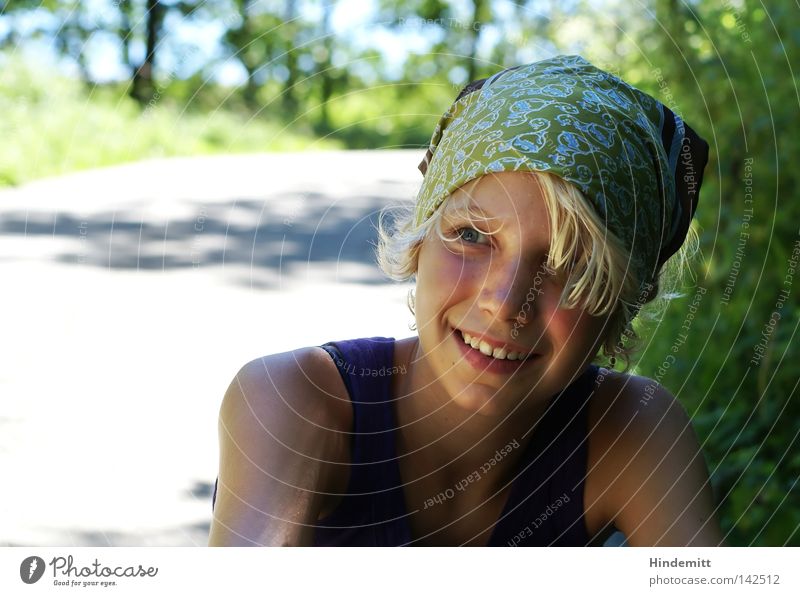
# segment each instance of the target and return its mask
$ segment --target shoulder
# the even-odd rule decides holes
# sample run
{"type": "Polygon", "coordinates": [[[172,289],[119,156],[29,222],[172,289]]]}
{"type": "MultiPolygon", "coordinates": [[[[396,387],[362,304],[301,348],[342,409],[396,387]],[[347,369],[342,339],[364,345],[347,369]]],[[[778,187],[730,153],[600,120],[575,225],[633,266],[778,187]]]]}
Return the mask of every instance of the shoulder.
{"type": "Polygon", "coordinates": [[[662,433],[675,428],[669,425],[685,426],[689,424],[689,419],[684,409],[670,391],[655,380],[642,376],[627,374],[600,368],[596,380],[590,404],[590,418],[593,423],[592,429],[598,438],[614,438],[617,442],[649,439],[653,433],[662,433]]]}
{"type": "Polygon", "coordinates": [[[653,458],[663,455],[664,451],[653,447],[665,448],[674,444],[679,437],[691,430],[691,422],[685,410],[671,392],[656,381],[646,377],[615,372],[601,368],[596,380],[594,393],[590,401],[589,420],[590,441],[598,464],[607,472],[614,472],[614,476],[624,477],[627,469],[635,469],[639,463],[654,463],[653,458]],[[628,467],[620,470],[620,464],[628,467]]]}
{"type": "Polygon", "coordinates": [[[291,411],[300,419],[318,423],[328,422],[337,430],[348,433],[352,415],[348,394],[331,358],[324,350],[318,347],[305,347],[299,349],[265,356],[246,362],[239,370],[231,382],[223,402],[223,408],[228,401],[232,407],[241,407],[243,403],[257,416],[273,414],[275,409],[291,411]]]}
{"type": "Polygon", "coordinates": [[[332,486],[339,486],[342,463],[349,463],[349,399],[334,365],[333,376],[324,358],[331,359],[322,349],[313,347],[261,357],[244,364],[231,381],[222,401],[219,414],[220,464],[215,512],[209,544],[311,544],[309,529],[326,503],[325,499],[332,486]]]}
{"type": "Polygon", "coordinates": [[[702,450],[694,433],[689,415],[672,393],[656,381],[646,377],[624,374],[600,369],[589,411],[589,481],[597,508],[605,521],[613,521],[616,527],[624,532],[631,545],[701,545],[720,542],[719,532],[714,515],[713,500],[702,450]]]}

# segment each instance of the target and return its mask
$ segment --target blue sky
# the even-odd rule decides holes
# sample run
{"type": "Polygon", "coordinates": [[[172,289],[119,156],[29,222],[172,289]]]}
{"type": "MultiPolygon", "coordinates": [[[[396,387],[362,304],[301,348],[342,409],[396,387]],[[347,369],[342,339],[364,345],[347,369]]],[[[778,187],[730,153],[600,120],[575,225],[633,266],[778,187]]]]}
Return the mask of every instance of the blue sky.
{"type": "MultiPolygon", "coordinates": [[[[376,48],[382,53],[389,76],[399,76],[400,68],[410,52],[423,53],[434,43],[441,32],[435,27],[426,27],[417,22],[393,31],[374,22],[376,0],[338,0],[332,14],[332,27],[336,35],[346,37],[354,49],[376,48]]],[[[224,29],[224,23],[218,20],[194,21],[172,14],[165,23],[164,48],[158,55],[160,71],[179,78],[187,77],[201,67],[214,61],[218,62],[211,76],[220,83],[234,85],[244,83],[246,74],[236,60],[226,60],[219,41],[224,29]],[[188,44],[195,47],[183,60],[179,60],[178,46],[188,44]]],[[[93,36],[85,47],[85,54],[88,58],[90,74],[96,81],[127,80],[131,75],[123,65],[118,41],[113,35],[98,33],[93,36]]],[[[58,60],[51,42],[51,40],[30,41],[17,50],[29,59],[52,63],[58,60]]],[[[507,36],[522,33],[513,31],[515,24],[511,18],[513,6],[510,0],[494,0],[492,4],[493,14],[506,24],[503,34],[507,36]]],[[[84,0],[83,5],[90,19],[100,23],[116,11],[110,10],[113,0],[84,0]]],[[[26,18],[16,18],[15,25],[22,33],[41,23],[48,23],[52,29],[61,25],[45,11],[36,11],[26,18]]],[[[319,3],[299,0],[298,7],[303,17],[310,21],[320,21],[322,9],[319,3]]],[[[497,42],[500,34],[496,28],[488,27],[483,29],[481,36],[482,49],[487,50],[497,42]]],[[[455,16],[461,22],[469,23],[470,3],[465,0],[457,0],[453,5],[455,16]]],[[[132,49],[134,59],[141,59],[144,53],[144,42],[138,42],[132,49]]],[[[283,0],[258,0],[281,11],[283,0]]],[[[58,67],[65,72],[75,72],[74,66],[63,60],[58,67]]],[[[543,57],[533,47],[528,55],[520,58],[531,60],[543,57]]],[[[0,34],[8,25],[8,17],[0,17],[0,34]]],[[[603,0],[594,0],[593,5],[604,4],[603,0]]]]}

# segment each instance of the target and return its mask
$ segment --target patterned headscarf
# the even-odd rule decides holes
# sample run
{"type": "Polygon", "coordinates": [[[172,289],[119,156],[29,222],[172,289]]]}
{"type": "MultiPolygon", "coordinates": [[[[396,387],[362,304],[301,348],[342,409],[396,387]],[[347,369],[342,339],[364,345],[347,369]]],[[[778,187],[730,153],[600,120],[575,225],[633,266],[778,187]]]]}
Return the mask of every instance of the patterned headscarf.
{"type": "Polygon", "coordinates": [[[579,187],[606,226],[631,253],[630,266],[644,285],[654,281],[663,263],[678,250],[684,240],[696,208],[709,146],[681,118],[655,99],[578,56],[558,56],[551,59],[503,70],[488,78],[468,84],[437,123],[426,155],[419,167],[425,177],[417,198],[415,220],[418,225],[427,220],[450,194],[470,180],[492,172],[527,170],[551,172],[579,187]]]}

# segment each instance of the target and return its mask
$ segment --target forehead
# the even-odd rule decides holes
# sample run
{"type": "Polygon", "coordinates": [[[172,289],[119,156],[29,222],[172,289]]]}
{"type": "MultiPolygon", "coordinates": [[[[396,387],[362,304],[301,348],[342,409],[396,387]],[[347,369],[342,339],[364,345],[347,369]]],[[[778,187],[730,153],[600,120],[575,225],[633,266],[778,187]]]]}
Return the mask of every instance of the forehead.
{"type": "Polygon", "coordinates": [[[445,201],[443,216],[459,214],[469,209],[473,214],[491,219],[493,223],[502,224],[504,229],[527,230],[538,236],[549,233],[549,216],[542,188],[535,173],[526,171],[492,173],[470,180],[458,189],[445,201]]]}

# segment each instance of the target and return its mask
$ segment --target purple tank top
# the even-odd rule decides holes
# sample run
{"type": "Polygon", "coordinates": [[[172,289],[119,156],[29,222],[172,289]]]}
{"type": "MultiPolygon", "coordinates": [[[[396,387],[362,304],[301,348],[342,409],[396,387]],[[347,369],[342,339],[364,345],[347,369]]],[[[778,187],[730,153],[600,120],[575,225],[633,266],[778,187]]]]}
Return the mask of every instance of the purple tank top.
{"type": "MultiPolygon", "coordinates": [[[[393,372],[394,338],[373,337],[331,342],[322,345],[334,360],[350,396],[354,413],[351,440],[351,467],[347,493],[333,512],[316,523],[314,546],[397,546],[414,545],[395,449],[396,420],[390,385],[393,372]]],[[[571,385],[551,398],[547,409],[526,446],[501,515],[493,529],[488,546],[588,546],[592,540],[585,527],[583,493],[587,461],[587,420],[588,404],[598,370],[597,365],[590,365],[571,385]]],[[[217,487],[216,481],[212,497],[212,512],[215,502],[217,487]]]]}

